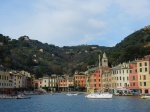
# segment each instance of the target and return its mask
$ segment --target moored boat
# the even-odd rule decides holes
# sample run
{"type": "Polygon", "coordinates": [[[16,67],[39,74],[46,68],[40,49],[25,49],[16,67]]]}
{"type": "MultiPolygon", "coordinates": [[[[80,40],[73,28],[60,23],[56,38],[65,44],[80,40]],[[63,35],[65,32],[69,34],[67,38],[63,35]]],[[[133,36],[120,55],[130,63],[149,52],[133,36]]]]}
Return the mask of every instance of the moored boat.
{"type": "Polygon", "coordinates": [[[92,93],[94,94],[89,94],[85,96],[86,98],[93,99],[111,99],[113,95],[109,93],[92,93]]]}
{"type": "Polygon", "coordinates": [[[76,93],[69,93],[65,95],[69,96],[75,96],[79,94],[76,93]]]}
{"type": "Polygon", "coordinates": [[[144,99],[150,99],[150,94],[144,94],[146,95],[142,95],[141,98],[144,99]]]}
{"type": "Polygon", "coordinates": [[[16,99],[30,99],[32,97],[28,96],[19,94],[20,95],[17,95],[16,99]]]}

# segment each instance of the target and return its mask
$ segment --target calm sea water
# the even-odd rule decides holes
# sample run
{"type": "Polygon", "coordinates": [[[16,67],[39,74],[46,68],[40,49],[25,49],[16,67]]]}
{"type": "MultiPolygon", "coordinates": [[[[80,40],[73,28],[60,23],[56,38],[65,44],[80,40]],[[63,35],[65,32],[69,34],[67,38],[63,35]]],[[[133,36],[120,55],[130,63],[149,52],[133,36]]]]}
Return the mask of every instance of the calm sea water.
{"type": "Polygon", "coordinates": [[[87,99],[86,100],[85,95],[69,96],[68,96],[64,94],[60,94],[58,95],[33,95],[31,99],[0,99],[0,112],[150,112],[150,100],[144,100],[139,97],[135,97],[127,96],[129,97],[119,96],[115,96],[111,99],[87,99]]]}

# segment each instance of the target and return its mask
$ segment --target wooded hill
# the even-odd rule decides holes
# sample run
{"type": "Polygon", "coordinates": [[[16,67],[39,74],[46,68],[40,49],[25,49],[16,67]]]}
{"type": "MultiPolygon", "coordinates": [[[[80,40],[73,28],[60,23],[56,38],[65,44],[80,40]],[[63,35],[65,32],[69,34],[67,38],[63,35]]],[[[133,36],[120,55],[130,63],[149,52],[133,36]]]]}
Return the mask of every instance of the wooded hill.
{"type": "Polygon", "coordinates": [[[33,40],[31,39],[27,36],[22,36],[16,40],[17,39],[11,39],[10,37],[0,34],[0,65],[2,65],[8,69],[19,70],[24,70],[34,74],[38,77],[40,77],[44,75],[56,74],[60,75],[65,74],[73,75],[76,70],[80,72],[85,71],[87,70],[87,66],[93,65],[98,66],[98,55],[100,54],[102,58],[103,51],[104,52],[106,52],[109,62],[109,66],[114,65],[118,63],[126,62],[134,60],[136,58],[140,58],[146,55],[150,55],[150,43],[149,45],[150,39],[150,27],[145,27],[133,33],[128,36],[114,47],[109,47],[94,45],[89,45],[69,46],[59,47],[54,45],[40,42],[37,40],[33,40]]]}

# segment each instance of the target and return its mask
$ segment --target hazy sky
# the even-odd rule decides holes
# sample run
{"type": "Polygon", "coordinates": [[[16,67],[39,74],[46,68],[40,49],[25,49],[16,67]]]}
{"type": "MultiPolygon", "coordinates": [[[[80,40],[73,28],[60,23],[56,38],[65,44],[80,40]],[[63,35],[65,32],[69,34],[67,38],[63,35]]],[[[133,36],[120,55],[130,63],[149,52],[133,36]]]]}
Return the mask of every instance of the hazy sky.
{"type": "Polygon", "coordinates": [[[90,45],[109,46],[114,46],[126,37],[132,33],[150,24],[150,0],[0,0],[0,33],[13,39],[17,39],[21,36],[27,35],[31,39],[38,40],[44,43],[53,44],[60,47],[65,46],[74,46],[84,44],[90,45]]]}

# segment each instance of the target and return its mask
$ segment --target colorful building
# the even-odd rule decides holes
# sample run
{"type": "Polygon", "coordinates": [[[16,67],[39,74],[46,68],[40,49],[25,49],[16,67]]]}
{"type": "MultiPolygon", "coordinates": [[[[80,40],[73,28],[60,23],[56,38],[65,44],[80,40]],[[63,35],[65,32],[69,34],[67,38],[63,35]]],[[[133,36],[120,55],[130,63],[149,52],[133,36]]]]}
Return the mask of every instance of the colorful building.
{"type": "Polygon", "coordinates": [[[112,67],[112,72],[111,70],[112,76],[112,89],[114,90],[111,90],[115,93],[119,90],[123,88],[128,88],[129,86],[129,74],[130,68],[128,63],[122,63],[124,64],[120,64],[114,67],[112,67]]]}
{"type": "Polygon", "coordinates": [[[138,84],[142,91],[141,90],[142,94],[146,94],[149,93],[150,95],[150,56],[147,56],[141,59],[142,60],[137,60],[137,65],[138,79],[138,84]]]}
{"type": "Polygon", "coordinates": [[[11,82],[11,78],[9,72],[10,71],[0,70],[0,94],[8,94],[12,93],[13,85],[12,80],[11,82]]]}
{"type": "Polygon", "coordinates": [[[74,85],[76,90],[80,90],[83,89],[81,90],[85,89],[86,85],[86,78],[85,74],[76,74],[73,76],[74,80],[74,85]]]}
{"type": "Polygon", "coordinates": [[[130,61],[129,67],[130,65],[129,79],[129,85],[131,85],[127,88],[134,91],[135,92],[141,92],[140,87],[139,89],[138,79],[137,66],[137,62],[136,61],[132,61],[131,63],[130,61]]]}

